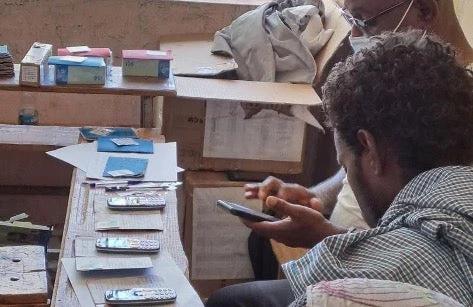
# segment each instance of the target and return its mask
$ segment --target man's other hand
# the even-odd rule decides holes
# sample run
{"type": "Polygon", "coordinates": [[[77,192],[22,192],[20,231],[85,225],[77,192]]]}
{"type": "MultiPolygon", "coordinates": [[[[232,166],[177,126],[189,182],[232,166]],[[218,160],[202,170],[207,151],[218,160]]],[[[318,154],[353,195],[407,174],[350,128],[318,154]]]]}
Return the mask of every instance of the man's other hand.
{"type": "Polygon", "coordinates": [[[268,237],[292,247],[300,247],[311,248],[316,244],[328,236],[345,233],[347,230],[336,226],[332,224],[319,212],[310,208],[296,204],[292,204],[280,198],[269,196],[266,201],[267,208],[275,212],[280,216],[288,216],[280,221],[272,222],[252,222],[241,218],[243,223],[257,233],[263,236],[268,237]]]}
{"type": "MultiPolygon", "coordinates": [[[[311,199],[316,197],[310,190],[298,184],[294,184],[286,183],[279,179],[272,176],[270,176],[261,183],[252,183],[244,185],[245,194],[245,198],[249,199],[253,199],[257,198],[263,200],[265,203],[269,195],[270,196],[275,196],[289,202],[299,204],[305,206],[311,206],[311,199]]],[[[318,207],[313,208],[318,210],[318,207]]]]}

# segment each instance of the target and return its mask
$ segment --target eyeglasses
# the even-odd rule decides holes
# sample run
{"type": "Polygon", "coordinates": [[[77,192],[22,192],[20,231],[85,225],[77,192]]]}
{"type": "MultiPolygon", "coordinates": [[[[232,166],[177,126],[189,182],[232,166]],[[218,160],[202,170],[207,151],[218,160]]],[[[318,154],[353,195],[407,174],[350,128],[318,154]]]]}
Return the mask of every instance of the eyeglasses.
{"type": "Polygon", "coordinates": [[[395,4],[394,5],[383,10],[377,14],[369,18],[364,20],[356,18],[353,17],[349,11],[345,8],[340,8],[340,12],[342,16],[346,19],[347,22],[354,26],[356,26],[363,30],[370,26],[376,19],[392,11],[398,7],[401,6],[411,0],[405,0],[395,4]]]}

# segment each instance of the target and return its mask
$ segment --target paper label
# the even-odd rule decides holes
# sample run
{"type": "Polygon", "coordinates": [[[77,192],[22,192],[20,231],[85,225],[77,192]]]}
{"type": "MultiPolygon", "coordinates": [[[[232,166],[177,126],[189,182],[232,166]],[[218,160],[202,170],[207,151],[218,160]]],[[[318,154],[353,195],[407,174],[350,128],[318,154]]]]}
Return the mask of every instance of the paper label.
{"type": "Polygon", "coordinates": [[[21,67],[21,81],[33,83],[37,83],[39,80],[39,76],[38,71],[39,73],[39,67],[35,66],[31,66],[23,65],[21,67]]]}
{"type": "Polygon", "coordinates": [[[208,100],[206,107],[205,131],[203,153],[203,157],[265,160],[277,161],[300,162],[302,157],[305,123],[297,118],[281,114],[273,110],[263,109],[249,119],[245,119],[245,113],[238,101],[231,102],[214,100],[208,100]]]}
{"type": "Polygon", "coordinates": [[[87,52],[92,50],[87,46],[72,46],[70,47],[66,47],[67,50],[72,53],[83,52],[87,52]]]}
{"type": "Polygon", "coordinates": [[[110,134],[113,130],[105,128],[94,128],[94,129],[90,131],[90,133],[101,136],[106,136],[110,134]]]}
{"type": "Polygon", "coordinates": [[[113,138],[110,140],[118,146],[133,145],[139,145],[134,139],[130,138],[113,138]]]}
{"type": "Polygon", "coordinates": [[[147,55],[154,56],[166,56],[167,54],[167,52],[162,51],[158,51],[148,50],[146,52],[147,55]]]}
{"type": "Polygon", "coordinates": [[[108,174],[112,176],[112,177],[116,177],[129,176],[135,175],[136,174],[132,171],[125,169],[120,170],[108,171],[108,174]]]}
{"type": "Polygon", "coordinates": [[[87,58],[88,57],[72,56],[61,56],[60,59],[66,61],[75,63],[79,63],[84,62],[87,58]]]}

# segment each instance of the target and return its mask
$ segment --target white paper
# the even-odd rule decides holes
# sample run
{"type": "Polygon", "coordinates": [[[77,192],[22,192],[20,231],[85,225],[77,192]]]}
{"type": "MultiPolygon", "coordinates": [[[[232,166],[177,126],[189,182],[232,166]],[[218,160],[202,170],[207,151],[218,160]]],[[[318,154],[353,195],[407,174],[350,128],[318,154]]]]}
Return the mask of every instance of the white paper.
{"type": "Polygon", "coordinates": [[[293,105],[292,107],[291,105],[291,110],[292,114],[296,117],[310,125],[311,125],[319,129],[324,132],[325,131],[323,127],[322,126],[312,114],[309,110],[309,106],[297,105],[293,105]]]}
{"type": "Polygon", "coordinates": [[[79,169],[86,171],[90,160],[94,156],[97,151],[97,145],[94,143],[82,143],[60,148],[52,151],[46,152],[49,155],[70,164],[79,169]]]}
{"type": "Polygon", "coordinates": [[[191,278],[199,280],[216,279],[251,279],[254,277],[248,253],[248,237],[250,233],[250,229],[241,222],[239,218],[220,208],[216,204],[217,199],[226,200],[244,205],[255,210],[261,210],[261,201],[257,200],[244,200],[243,187],[227,187],[225,188],[194,188],[193,193],[192,257],[191,268],[191,278]]]}
{"type": "Polygon", "coordinates": [[[79,63],[84,62],[87,58],[88,57],[71,56],[61,56],[60,58],[61,60],[75,63],[79,63]]]}
{"type": "Polygon", "coordinates": [[[264,109],[249,119],[244,119],[244,112],[239,102],[226,102],[215,100],[208,100],[206,107],[205,134],[203,152],[203,157],[247,159],[301,162],[305,127],[305,123],[297,118],[284,115],[271,110],[264,109]]]}
{"type": "Polygon", "coordinates": [[[105,180],[111,178],[103,177],[102,175],[109,157],[143,158],[148,160],[147,169],[143,181],[177,181],[177,162],[176,143],[154,143],[154,154],[123,153],[96,152],[95,156],[90,161],[87,167],[86,174],[86,178],[101,179],[105,180]]]}
{"type": "Polygon", "coordinates": [[[117,157],[144,158],[148,159],[147,171],[142,181],[155,181],[159,182],[166,181],[177,181],[177,162],[176,143],[154,143],[154,154],[120,153],[97,152],[97,142],[92,143],[84,143],[65,147],[52,151],[47,152],[47,154],[66,162],[86,172],[88,178],[107,180],[114,179],[109,177],[102,177],[108,157],[112,156],[117,157]]]}
{"type": "Polygon", "coordinates": [[[110,257],[104,255],[99,257],[76,257],[76,267],[77,271],[115,270],[132,269],[139,269],[150,268],[153,266],[150,257],[146,256],[110,257]]]}
{"type": "Polygon", "coordinates": [[[132,214],[129,212],[121,212],[114,213],[110,212],[106,213],[95,213],[94,217],[95,225],[95,230],[99,231],[104,230],[164,230],[164,225],[162,221],[161,214],[159,211],[151,213],[141,213],[137,211],[132,214]]]}
{"type": "Polygon", "coordinates": [[[71,47],[66,47],[67,50],[72,53],[82,52],[86,52],[91,51],[91,50],[92,49],[87,46],[69,46],[71,47]]]}
{"type": "Polygon", "coordinates": [[[163,51],[158,51],[148,50],[146,51],[147,55],[154,56],[166,56],[167,54],[167,53],[163,51]]]}

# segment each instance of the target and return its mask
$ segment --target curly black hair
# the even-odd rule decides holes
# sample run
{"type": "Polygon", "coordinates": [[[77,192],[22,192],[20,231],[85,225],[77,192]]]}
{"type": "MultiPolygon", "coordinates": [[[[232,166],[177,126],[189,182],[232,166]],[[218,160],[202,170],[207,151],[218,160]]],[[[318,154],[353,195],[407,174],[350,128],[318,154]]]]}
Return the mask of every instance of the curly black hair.
{"type": "Polygon", "coordinates": [[[473,161],[473,73],[456,63],[455,52],[452,47],[441,42],[436,37],[427,36],[420,30],[412,30],[405,33],[384,33],[376,38],[377,42],[374,46],[351,56],[333,68],[323,88],[324,109],[328,117],[328,125],[335,129],[345,143],[359,156],[362,148],[357,139],[357,131],[362,128],[372,133],[376,140],[397,154],[399,165],[408,173],[414,174],[436,167],[450,165],[468,165],[473,161]]]}

